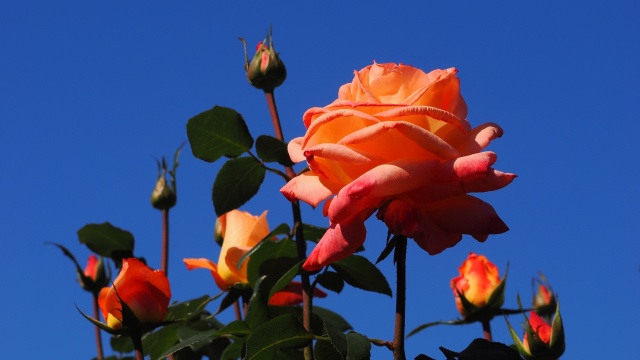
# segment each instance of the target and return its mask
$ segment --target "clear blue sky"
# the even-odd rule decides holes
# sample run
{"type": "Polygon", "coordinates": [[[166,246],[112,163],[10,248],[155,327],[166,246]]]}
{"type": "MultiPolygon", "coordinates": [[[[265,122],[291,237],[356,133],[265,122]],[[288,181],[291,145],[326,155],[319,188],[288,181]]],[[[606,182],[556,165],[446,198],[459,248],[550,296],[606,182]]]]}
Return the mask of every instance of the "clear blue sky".
{"type": "MultiPolygon", "coordinates": [[[[159,267],[160,214],[148,204],[157,171],[153,156],[169,156],[186,138],[186,120],[216,104],[235,108],[244,115],[254,136],[273,133],[262,93],[250,87],[244,77],[241,36],[248,40],[250,52],[272,23],[276,47],[286,63],[289,77],[276,94],[286,139],[303,135],[302,113],[309,107],[326,105],[335,99],[339,86],[352,80],[352,71],[377,62],[402,62],[427,70],[457,66],[472,126],[489,121],[500,123],[506,134],[489,147],[499,155],[495,168],[520,175],[508,188],[480,196],[491,203],[512,230],[480,244],[469,238],[438,256],[428,256],[411,241],[408,260],[408,331],[425,322],[457,318],[449,282],[470,250],[488,256],[502,271],[510,264],[505,306],[516,307],[516,293],[529,302],[532,277],[542,270],[559,293],[567,338],[566,359],[625,358],[638,339],[640,289],[640,175],[639,149],[640,7],[636,1],[595,2],[507,1],[481,2],[334,2],[236,2],[187,2],[4,1],[0,6],[0,175],[1,305],[3,356],[7,358],[89,358],[95,355],[92,329],[73,306],[91,312],[90,296],[77,285],[71,263],[55,248],[43,245],[46,240],[64,244],[84,262],[89,253],[77,240],[76,231],[86,224],[108,221],[135,234],[137,254],[144,255],[152,266],[159,267]]],[[[206,271],[187,272],[182,257],[218,257],[218,248],[211,239],[215,217],[210,197],[212,182],[221,163],[208,164],[194,158],[187,146],[180,160],[178,206],[172,210],[170,280],[176,301],[219,292],[206,271]]],[[[350,288],[316,303],[343,314],[357,331],[375,338],[391,339],[394,299],[350,288]]],[[[407,355],[412,358],[421,352],[440,359],[438,345],[459,351],[482,332],[479,325],[431,328],[407,340],[407,355]]],[[[290,220],[287,201],[277,192],[282,180],[268,175],[263,192],[242,208],[257,214],[268,208],[271,226],[290,220]]],[[[372,218],[364,254],[374,261],[383,247],[385,228],[372,218]]],[[[495,340],[510,343],[503,319],[493,320],[495,340]]],[[[319,225],[328,224],[318,211],[305,207],[303,218],[319,225]]],[[[379,266],[395,288],[394,271],[390,259],[379,266]]],[[[389,358],[387,349],[374,349],[374,358],[389,358]]],[[[522,318],[515,316],[510,321],[517,327],[522,318]]]]}

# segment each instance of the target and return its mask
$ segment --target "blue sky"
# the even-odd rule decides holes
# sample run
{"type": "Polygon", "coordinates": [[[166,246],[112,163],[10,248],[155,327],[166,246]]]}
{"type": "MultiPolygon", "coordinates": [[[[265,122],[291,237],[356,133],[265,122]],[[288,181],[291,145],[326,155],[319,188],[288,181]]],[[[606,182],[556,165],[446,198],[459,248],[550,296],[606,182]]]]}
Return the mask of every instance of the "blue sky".
{"type": "MultiPolygon", "coordinates": [[[[633,1],[595,2],[424,2],[288,2],[220,4],[198,1],[181,4],[165,1],[140,3],[9,1],[0,4],[0,162],[2,277],[3,354],[7,358],[94,357],[93,331],[73,305],[90,312],[90,297],[76,283],[72,265],[57,249],[43,245],[47,240],[64,244],[84,262],[89,253],[77,240],[76,231],[86,224],[108,221],[135,234],[137,254],[144,255],[152,266],[159,267],[160,214],[148,204],[156,173],[154,157],[169,156],[186,138],[186,120],[216,104],[234,108],[243,114],[253,135],[273,134],[263,94],[249,86],[244,77],[241,37],[247,38],[251,50],[273,24],[275,44],[288,68],[288,80],[275,92],[287,140],[304,134],[301,116],[309,107],[326,105],[335,99],[339,86],[352,80],[352,71],[376,62],[401,62],[425,69],[457,67],[472,126],[491,121],[500,124],[506,134],[489,147],[499,155],[495,168],[520,176],[506,189],[480,196],[493,205],[512,230],[480,244],[469,238],[438,256],[430,256],[410,242],[408,261],[408,330],[428,321],[452,319],[458,316],[448,283],[470,251],[486,255],[503,271],[510,264],[505,306],[515,308],[517,293],[527,302],[531,295],[531,278],[542,270],[560,296],[567,337],[566,359],[624,357],[638,338],[640,287],[639,163],[638,126],[640,5],[633,1]]],[[[172,211],[170,277],[175,301],[219,292],[207,271],[188,272],[180,260],[185,257],[218,257],[218,248],[211,239],[215,217],[209,193],[220,163],[208,164],[194,158],[188,147],[183,153],[178,175],[179,201],[172,211]]],[[[357,331],[374,338],[392,339],[394,299],[350,288],[339,294],[316,302],[344,315],[357,331]]],[[[482,332],[478,324],[461,327],[436,327],[407,340],[407,355],[412,358],[421,352],[440,359],[438,345],[459,351],[482,332]]],[[[290,220],[287,202],[277,191],[283,182],[268,175],[262,192],[242,208],[257,214],[268,208],[271,226],[290,220]]],[[[364,255],[374,261],[383,247],[386,229],[372,218],[364,255]]],[[[510,343],[503,319],[493,319],[494,340],[510,343]]],[[[319,225],[328,224],[319,212],[305,206],[303,219],[319,225]]],[[[389,260],[379,266],[394,287],[394,268],[389,260]]],[[[388,358],[388,350],[375,348],[373,358],[388,358]]],[[[517,326],[522,319],[516,315],[510,322],[517,326]]]]}

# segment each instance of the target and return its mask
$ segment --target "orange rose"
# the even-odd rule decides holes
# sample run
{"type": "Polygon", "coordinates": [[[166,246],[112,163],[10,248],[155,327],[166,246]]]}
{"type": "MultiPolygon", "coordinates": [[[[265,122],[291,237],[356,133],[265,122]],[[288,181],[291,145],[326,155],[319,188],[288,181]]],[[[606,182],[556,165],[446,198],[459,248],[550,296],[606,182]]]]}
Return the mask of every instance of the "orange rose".
{"type": "MultiPolygon", "coordinates": [[[[468,302],[480,309],[486,305],[501,281],[497,267],[484,256],[470,253],[468,257],[459,268],[460,276],[453,278],[450,284],[455,296],[456,305],[460,313],[464,316],[468,315],[468,311],[461,300],[459,294],[462,294],[468,302]]],[[[501,306],[503,302],[503,296],[495,305],[501,306]]]]}
{"type": "Polygon", "coordinates": [[[522,343],[509,323],[508,325],[511,336],[514,341],[515,346],[526,359],[559,359],[564,352],[565,348],[565,341],[564,330],[560,314],[557,310],[555,316],[551,324],[547,322],[535,312],[531,310],[529,317],[524,325],[525,332],[522,343]]]}
{"type": "Polygon", "coordinates": [[[491,166],[497,160],[493,152],[479,152],[503,133],[499,125],[488,123],[474,128],[466,121],[467,107],[460,93],[457,69],[435,70],[427,74],[411,66],[375,63],[356,73],[352,83],[341,86],[336,100],[325,108],[310,108],[302,117],[307,130],[305,136],[291,141],[288,148],[291,159],[296,162],[306,160],[310,170],[288,182],[280,191],[290,200],[300,199],[314,206],[333,195],[325,205],[324,214],[329,217],[331,226],[302,267],[311,272],[350,255],[363,244],[366,236],[364,221],[378,209],[378,217],[386,223],[392,233],[412,238],[430,254],[436,254],[460,241],[463,234],[469,234],[481,242],[490,235],[509,230],[489,204],[466,194],[499,189],[509,184],[516,175],[494,170],[491,166]]]}
{"type": "MultiPolygon", "coordinates": [[[[303,293],[302,283],[298,282],[292,282],[281,290],[273,294],[269,301],[269,305],[280,306],[292,306],[301,304],[303,302],[303,298],[302,291],[303,293]]],[[[318,288],[314,288],[313,297],[324,298],[328,295],[325,292],[318,288]]]]}
{"type": "Polygon", "coordinates": [[[218,287],[222,290],[226,290],[238,283],[248,284],[247,273],[247,269],[248,261],[244,261],[240,269],[237,268],[238,261],[244,254],[250,250],[269,234],[270,230],[266,218],[266,211],[259,216],[254,216],[247,212],[237,210],[233,210],[219,217],[216,228],[216,233],[219,233],[223,239],[222,247],[220,253],[218,264],[204,258],[197,259],[193,258],[183,260],[189,270],[197,268],[202,268],[210,270],[218,287]]]}
{"type": "Polygon", "coordinates": [[[98,299],[99,306],[108,326],[117,330],[129,324],[123,324],[122,301],[128,306],[135,316],[139,324],[151,324],[163,321],[165,317],[171,296],[171,292],[169,282],[163,271],[159,270],[154,271],[136,258],[124,259],[121,271],[110,288],[103,288],[98,299]]]}

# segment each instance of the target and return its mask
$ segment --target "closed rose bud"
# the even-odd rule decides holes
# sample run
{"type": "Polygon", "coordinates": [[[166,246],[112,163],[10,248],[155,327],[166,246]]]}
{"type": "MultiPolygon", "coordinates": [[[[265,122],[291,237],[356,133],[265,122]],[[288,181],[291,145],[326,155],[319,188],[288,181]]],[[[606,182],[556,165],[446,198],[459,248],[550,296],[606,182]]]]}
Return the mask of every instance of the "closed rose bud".
{"type": "Polygon", "coordinates": [[[538,288],[533,298],[533,306],[537,314],[544,317],[549,322],[556,309],[556,299],[554,294],[550,286],[543,277],[541,280],[538,280],[538,288]]]}
{"type": "Polygon", "coordinates": [[[171,296],[170,284],[163,271],[153,270],[137,259],[131,258],[123,260],[122,268],[111,287],[102,289],[98,301],[101,310],[107,325],[114,330],[118,330],[124,327],[130,327],[158,323],[164,320],[171,296]],[[131,319],[126,317],[127,311],[122,310],[125,303],[135,318],[131,319]]]}
{"type": "Polygon", "coordinates": [[[175,180],[172,181],[172,184],[169,184],[166,179],[167,171],[167,167],[165,159],[163,157],[162,163],[158,162],[158,174],[157,181],[151,196],[151,203],[154,208],[161,210],[167,210],[173,207],[177,201],[177,197],[175,189],[175,180]]]}
{"type": "Polygon", "coordinates": [[[557,359],[564,353],[565,345],[564,332],[562,322],[558,308],[557,307],[553,321],[551,325],[533,311],[529,312],[529,316],[524,325],[525,331],[522,342],[509,323],[508,327],[511,335],[517,349],[526,359],[533,360],[546,360],[557,359]]]}
{"type": "Polygon", "coordinates": [[[105,269],[104,262],[102,257],[98,258],[98,257],[92,254],[89,258],[83,272],[84,277],[80,276],[80,281],[82,288],[88,291],[97,293],[102,288],[108,285],[109,281],[105,269]]]}
{"type": "Polygon", "coordinates": [[[497,267],[484,256],[470,253],[468,257],[459,268],[459,276],[452,279],[450,285],[453,291],[458,311],[465,317],[471,313],[484,308],[498,309],[502,306],[504,299],[504,283],[501,279],[497,267]]]}
{"type": "Polygon", "coordinates": [[[286,78],[286,69],[284,64],[275,50],[273,46],[272,34],[268,32],[266,38],[256,46],[256,53],[251,61],[247,60],[246,45],[245,43],[245,69],[248,81],[253,86],[266,92],[271,92],[283,83],[286,78]]]}

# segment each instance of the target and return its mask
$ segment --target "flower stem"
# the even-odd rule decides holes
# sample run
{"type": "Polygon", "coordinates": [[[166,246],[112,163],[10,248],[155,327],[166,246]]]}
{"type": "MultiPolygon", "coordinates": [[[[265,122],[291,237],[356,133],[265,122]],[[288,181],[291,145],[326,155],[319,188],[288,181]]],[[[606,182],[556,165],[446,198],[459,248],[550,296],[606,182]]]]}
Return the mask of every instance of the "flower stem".
{"type": "Polygon", "coordinates": [[[234,303],[234,309],[236,320],[241,320],[243,319],[242,314],[240,307],[240,301],[238,300],[237,299],[234,303]]]}
{"type": "Polygon", "coordinates": [[[133,333],[130,335],[134,346],[136,360],[144,360],[144,355],[142,346],[141,335],[137,333],[133,333]]]}
{"type": "MultiPolygon", "coordinates": [[[[299,201],[297,200],[292,203],[292,209],[297,250],[298,259],[302,261],[306,258],[306,244],[303,232],[303,226],[300,205],[299,201]]],[[[301,273],[301,279],[303,290],[303,326],[307,331],[311,331],[312,295],[312,291],[308,274],[301,273]]],[[[284,138],[276,105],[273,91],[265,91],[266,100],[268,105],[276,137],[280,140],[284,142],[284,138]]],[[[305,360],[314,360],[312,343],[304,349],[304,354],[305,360]]],[[[286,173],[290,179],[296,176],[295,172],[292,167],[286,167],[286,173]]]]}
{"type": "MultiPolygon", "coordinates": [[[[101,329],[96,326],[94,326],[97,351],[97,360],[102,360],[104,356],[103,353],[102,341],[101,336],[101,329]]],[[[93,295],[93,311],[94,319],[99,319],[99,310],[98,297],[98,293],[94,292],[93,295]]]]}
{"type": "Polygon", "coordinates": [[[397,269],[396,310],[394,336],[394,360],[406,360],[404,345],[405,329],[406,288],[406,262],[407,240],[406,236],[397,236],[397,242],[395,252],[395,257],[397,269]]]}
{"type": "Polygon", "coordinates": [[[483,337],[485,340],[492,341],[492,335],[490,323],[490,320],[483,320],[481,321],[483,332],[483,337]]]}
{"type": "Polygon", "coordinates": [[[161,263],[161,268],[165,275],[168,276],[168,267],[169,245],[169,209],[162,209],[162,240],[161,263]]]}

